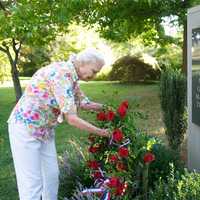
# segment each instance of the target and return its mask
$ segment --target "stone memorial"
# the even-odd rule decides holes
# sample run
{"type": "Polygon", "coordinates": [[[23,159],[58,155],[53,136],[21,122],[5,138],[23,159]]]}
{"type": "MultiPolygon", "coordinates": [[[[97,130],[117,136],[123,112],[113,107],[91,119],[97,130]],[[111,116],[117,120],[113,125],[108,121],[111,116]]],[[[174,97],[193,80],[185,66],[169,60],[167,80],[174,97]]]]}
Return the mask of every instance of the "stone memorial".
{"type": "Polygon", "coordinates": [[[195,170],[200,172],[200,6],[199,6],[189,9],[188,14],[188,23],[187,34],[188,38],[187,49],[188,58],[187,56],[188,64],[187,84],[188,112],[188,128],[187,132],[188,138],[188,166],[190,170],[195,170]]]}

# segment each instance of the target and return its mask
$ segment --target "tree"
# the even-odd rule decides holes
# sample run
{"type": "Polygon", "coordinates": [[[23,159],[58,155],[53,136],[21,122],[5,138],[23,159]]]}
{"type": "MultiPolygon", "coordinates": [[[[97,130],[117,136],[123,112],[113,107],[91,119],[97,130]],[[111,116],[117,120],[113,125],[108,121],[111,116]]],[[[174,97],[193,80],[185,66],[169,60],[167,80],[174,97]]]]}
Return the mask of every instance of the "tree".
{"type": "Polygon", "coordinates": [[[32,46],[43,46],[47,44],[56,37],[59,32],[65,32],[69,23],[78,15],[82,8],[87,6],[86,1],[68,0],[59,1],[47,0],[42,1],[38,0],[33,1],[25,0],[12,0],[8,1],[0,1],[0,25],[1,23],[0,32],[0,41],[2,41],[0,46],[0,50],[6,54],[10,64],[11,68],[11,72],[12,78],[14,85],[16,97],[17,102],[22,94],[21,84],[20,86],[18,67],[17,67],[21,49],[23,45],[32,46]],[[74,8],[78,8],[75,11],[74,8]]]}
{"type": "Polygon", "coordinates": [[[165,35],[164,30],[162,24],[164,17],[176,16],[180,26],[184,26],[183,37],[183,61],[184,65],[183,70],[184,72],[186,68],[186,48],[187,40],[186,36],[187,26],[186,14],[188,8],[197,4],[200,3],[199,0],[137,0],[102,0],[100,1],[90,1],[89,11],[88,9],[83,15],[79,16],[83,22],[87,24],[98,24],[98,29],[102,36],[108,39],[119,41],[123,41],[128,39],[132,36],[133,37],[141,36],[148,41],[152,40],[162,45],[168,42],[176,42],[170,37],[165,35]]]}
{"type": "Polygon", "coordinates": [[[20,57],[18,64],[20,66],[19,69],[19,74],[22,76],[31,76],[40,68],[50,63],[50,53],[47,47],[36,47],[32,48],[24,46],[24,47],[21,52],[20,57]]]}

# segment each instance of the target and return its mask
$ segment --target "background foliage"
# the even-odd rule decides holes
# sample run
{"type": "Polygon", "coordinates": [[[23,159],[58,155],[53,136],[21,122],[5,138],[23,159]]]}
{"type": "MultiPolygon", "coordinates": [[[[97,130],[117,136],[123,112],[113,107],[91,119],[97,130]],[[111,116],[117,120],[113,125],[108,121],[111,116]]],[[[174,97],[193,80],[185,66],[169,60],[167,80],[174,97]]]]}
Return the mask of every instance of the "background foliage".
{"type": "Polygon", "coordinates": [[[163,111],[163,118],[166,128],[165,133],[168,139],[169,145],[172,149],[177,150],[179,151],[185,135],[187,127],[187,123],[186,102],[186,80],[185,76],[178,70],[169,68],[164,71],[163,71],[161,75],[160,88],[160,93],[161,107],[163,111]]]}
{"type": "Polygon", "coordinates": [[[199,200],[200,192],[200,186],[199,188],[200,181],[200,177],[199,173],[193,172],[188,172],[187,170],[182,174],[181,175],[178,171],[174,170],[173,165],[171,165],[170,169],[170,173],[171,174],[167,175],[167,180],[160,179],[156,185],[155,190],[150,192],[149,200],[161,200],[159,199],[168,200],[195,200],[199,200]]]}
{"type": "Polygon", "coordinates": [[[109,79],[112,80],[118,80],[122,82],[143,82],[149,80],[157,80],[159,79],[160,71],[158,66],[153,66],[149,64],[146,63],[139,58],[131,56],[125,56],[121,58],[120,58],[113,64],[111,72],[109,74],[109,79]]]}

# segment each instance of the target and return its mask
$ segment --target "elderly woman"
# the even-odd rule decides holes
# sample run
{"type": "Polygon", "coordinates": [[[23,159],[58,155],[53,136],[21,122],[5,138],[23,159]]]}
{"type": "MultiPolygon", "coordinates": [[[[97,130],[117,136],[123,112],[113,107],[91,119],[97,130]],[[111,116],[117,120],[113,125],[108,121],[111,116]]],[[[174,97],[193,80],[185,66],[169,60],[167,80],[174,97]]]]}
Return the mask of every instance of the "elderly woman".
{"type": "Polygon", "coordinates": [[[78,82],[79,79],[88,81],[101,69],[104,64],[104,60],[101,54],[96,49],[87,49],[75,55],[71,56],[68,61],[56,62],[41,68],[33,75],[22,96],[13,110],[8,120],[9,126],[9,137],[16,175],[20,200],[40,200],[42,196],[42,200],[57,200],[58,187],[59,183],[58,177],[59,173],[57,158],[56,154],[54,129],[57,124],[63,122],[64,119],[71,125],[78,128],[100,136],[107,137],[109,136],[108,131],[97,127],[80,118],[77,114],[77,108],[79,107],[85,109],[94,110],[98,111],[102,108],[101,104],[90,101],[83,93],[80,89],[78,82]]]}

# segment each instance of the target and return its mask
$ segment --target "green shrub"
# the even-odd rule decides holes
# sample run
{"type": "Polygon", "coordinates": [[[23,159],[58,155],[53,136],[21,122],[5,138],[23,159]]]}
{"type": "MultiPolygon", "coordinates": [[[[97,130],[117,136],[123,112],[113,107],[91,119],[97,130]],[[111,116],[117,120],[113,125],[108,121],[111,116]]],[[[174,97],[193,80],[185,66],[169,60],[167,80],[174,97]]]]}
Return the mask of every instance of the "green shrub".
{"type": "Polygon", "coordinates": [[[180,172],[181,173],[185,172],[184,171],[184,167],[183,163],[180,158],[180,155],[176,152],[174,150],[170,149],[165,145],[161,143],[157,143],[153,145],[152,150],[152,151],[157,159],[155,161],[151,163],[149,171],[149,185],[152,187],[154,187],[155,183],[156,182],[161,178],[166,181],[166,177],[170,174],[170,164],[173,163],[174,168],[180,172]]]}
{"type": "Polygon", "coordinates": [[[97,81],[108,81],[109,79],[108,78],[108,74],[102,73],[98,75],[92,80],[97,81]]]}
{"type": "Polygon", "coordinates": [[[162,180],[164,179],[159,180],[159,181],[156,186],[154,191],[151,191],[149,196],[149,200],[196,200],[200,200],[200,174],[194,172],[192,173],[187,172],[187,171],[182,175],[176,171],[172,167],[170,175],[167,177],[167,181],[162,180]]]}
{"type": "Polygon", "coordinates": [[[160,94],[161,106],[163,113],[163,118],[166,128],[165,134],[167,135],[168,141],[171,148],[175,150],[180,150],[180,146],[183,141],[187,126],[187,119],[185,106],[186,104],[186,79],[185,77],[180,71],[171,69],[167,69],[167,70],[162,72],[161,74],[160,87],[160,94]]]}
{"type": "Polygon", "coordinates": [[[116,61],[113,65],[113,67],[109,75],[109,79],[112,81],[119,80],[117,81],[126,82],[137,82],[151,80],[158,80],[158,79],[160,75],[160,71],[157,69],[152,69],[154,68],[150,65],[145,63],[138,58],[133,56],[124,56],[116,61]]]}
{"type": "MultiPolygon", "coordinates": [[[[184,167],[183,163],[180,159],[179,154],[173,150],[169,149],[164,143],[154,136],[150,136],[146,134],[142,133],[140,133],[135,136],[135,141],[131,146],[136,157],[134,157],[129,161],[131,166],[130,173],[133,181],[133,185],[132,194],[128,194],[132,197],[135,197],[135,195],[141,194],[142,185],[143,185],[142,179],[144,167],[143,168],[143,163],[141,163],[141,155],[143,155],[143,150],[145,153],[145,149],[149,149],[149,147],[151,151],[155,156],[155,161],[154,161],[149,165],[148,176],[148,187],[149,189],[153,189],[158,181],[160,179],[165,180],[168,178],[166,177],[170,175],[170,164],[173,164],[175,170],[179,171],[180,175],[184,173],[184,167]]],[[[133,142],[133,138],[131,138],[132,140],[133,142]]]]}

